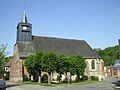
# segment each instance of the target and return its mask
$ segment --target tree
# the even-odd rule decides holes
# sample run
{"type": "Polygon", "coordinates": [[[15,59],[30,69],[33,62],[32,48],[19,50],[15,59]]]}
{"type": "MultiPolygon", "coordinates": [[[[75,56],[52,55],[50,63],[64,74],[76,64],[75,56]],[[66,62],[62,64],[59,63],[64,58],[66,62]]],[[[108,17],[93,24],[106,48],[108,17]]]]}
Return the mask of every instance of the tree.
{"type": "Polygon", "coordinates": [[[7,56],[4,60],[4,62],[9,62],[12,58],[10,55],[8,58],[7,56]]]}
{"type": "MultiPolygon", "coordinates": [[[[36,72],[40,73],[39,74],[39,81],[41,84],[41,71],[47,72],[48,74],[48,82],[50,85],[51,81],[51,73],[57,71],[55,72],[59,73],[59,74],[61,78],[62,74],[69,72],[72,74],[70,75],[75,75],[75,73],[78,77],[78,81],[79,79],[80,74],[82,77],[84,74],[86,65],[85,61],[82,56],[78,55],[72,55],[68,57],[62,54],[57,56],[55,52],[51,51],[50,51],[46,53],[45,53],[41,51],[37,52],[36,51],[35,55],[31,55],[28,57],[27,58],[25,62],[25,65],[29,74],[30,74],[30,76],[34,74],[36,72]]],[[[60,83],[60,80],[59,81],[60,83]]]]}
{"type": "Polygon", "coordinates": [[[35,63],[34,59],[35,55],[31,55],[27,57],[25,61],[25,66],[27,70],[27,71],[31,77],[33,74],[34,76],[35,70],[36,72],[35,67],[35,63]]]}
{"type": "Polygon", "coordinates": [[[44,54],[43,57],[42,65],[43,71],[48,72],[48,82],[50,85],[51,81],[51,72],[54,72],[55,70],[55,68],[56,64],[55,66],[56,62],[57,56],[55,52],[51,51],[49,52],[44,54]]]}
{"type": "Polygon", "coordinates": [[[2,66],[6,60],[7,51],[6,53],[5,51],[7,47],[7,45],[2,44],[0,47],[0,72],[1,74],[3,72],[2,67],[2,66]]]}
{"type": "Polygon", "coordinates": [[[76,62],[76,73],[78,78],[77,79],[79,82],[80,80],[79,76],[82,75],[80,76],[84,76],[86,65],[85,60],[82,56],[78,55],[76,57],[77,61],[76,62]]]}
{"type": "Polygon", "coordinates": [[[108,47],[102,50],[97,51],[98,54],[103,58],[105,66],[109,66],[114,64],[114,60],[118,60],[119,58],[119,46],[117,45],[118,46],[108,47]]]}
{"type": "Polygon", "coordinates": [[[69,64],[70,62],[69,66],[69,70],[71,75],[75,75],[76,73],[77,77],[77,81],[80,81],[80,75],[83,76],[85,72],[86,65],[85,60],[82,56],[78,55],[71,55],[69,58],[69,64]]]}
{"type": "Polygon", "coordinates": [[[59,73],[59,84],[60,82],[60,78],[63,76],[61,75],[68,71],[68,64],[67,59],[68,59],[65,55],[61,54],[62,55],[58,55],[57,58],[55,66],[56,64],[56,72],[59,73]]]}
{"type": "Polygon", "coordinates": [[[5,51],[7,47],[7,45],[4,45],[4,44],[0,46],[0,67],[3,63],[3,62],[5,59],[7,53],[5,51]]]}
{"type": "Polygon", "coordinates": [[[41,75],[42,67],[42,63],[44,52],[40,51],[36,52],[35,55],[34,60],[35,64],[34,62],[35,68],[35,69],[38,73],[39,78],[38,76],[38,82],[41,83],[41,75]]]}

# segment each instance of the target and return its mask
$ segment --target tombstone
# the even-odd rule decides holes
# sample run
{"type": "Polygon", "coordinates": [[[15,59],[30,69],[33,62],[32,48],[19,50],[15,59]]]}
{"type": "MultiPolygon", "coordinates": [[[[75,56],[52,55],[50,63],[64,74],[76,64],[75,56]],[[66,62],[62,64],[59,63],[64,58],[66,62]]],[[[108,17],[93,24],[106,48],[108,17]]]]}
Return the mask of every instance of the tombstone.
{"type": "Polygon", "coordinates": [[[31,81],[33,81],[33,74],[31,77],[31,81]]]}
{"type": "Polygon", "coordinates": [[[70,84],[70,72],[67,72],[67,74],[68,84],[70,84]]]}

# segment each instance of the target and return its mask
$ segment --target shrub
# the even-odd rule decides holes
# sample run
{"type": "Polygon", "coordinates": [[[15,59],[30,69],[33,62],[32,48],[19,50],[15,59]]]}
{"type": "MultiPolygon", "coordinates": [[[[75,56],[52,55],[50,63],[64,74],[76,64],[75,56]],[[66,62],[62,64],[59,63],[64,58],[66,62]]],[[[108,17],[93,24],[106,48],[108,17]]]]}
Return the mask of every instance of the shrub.
{"type": "Polygon", "coordinates": [[[45,83],[49,82],[48,81],[48,75],[47,74],[43,74],[41,78],[41,81],[45,83]]]}
{"type": "Polygon", "coordinates": [[[88,76],[87,75],[83,75],[81,79],[79,80],[83,81],[88,80],[88,76]]]}
{"type": "Polygon", "coordinates": [[[91,76],[91,80],[97,80],[98,82],[98,76],[91,76]]]}
{"type": "Polygon", "coordinates": [[[9,80],[9,72],[4,72],[3,77],[4,80],[9,80]]]}
{"type": "Polygon", "coordinates": [[[61,82],[64,83],[68,83],[68,79],[66,78],[61,82]]]}
{"type": "Polygon", "coordinates": [[[63,76],[58,75],[57,77],[57,81],[61,80],[61,77],[63,76]]]}
{"type": "Polygon", "coordinates": [[[23,81],[28,81],[28,79],[27,75],[23,74],[22,77],[23,77],[23,81]]]}

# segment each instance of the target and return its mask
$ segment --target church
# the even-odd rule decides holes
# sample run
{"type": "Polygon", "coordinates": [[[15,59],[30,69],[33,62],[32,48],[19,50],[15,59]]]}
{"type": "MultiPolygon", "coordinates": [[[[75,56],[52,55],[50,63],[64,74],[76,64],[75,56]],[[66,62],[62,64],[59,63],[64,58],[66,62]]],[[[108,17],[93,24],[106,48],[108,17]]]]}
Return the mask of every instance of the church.
{"type": "Polygon", "coordinates": [[[104,62],[100,56],[92,49],[86,41],[82,40],[68,39],[52,37],[38,36],[36,36],[32,35],[32,24],[28,22],[27,17],[25,12],[22,18],[21,22],[18,23],[17,28],[17,35],[16,42],[14,46],[13,55],[11,60],[10,69],[10,81],[19,82],[23,82],[23,78],[22,75],[24,74],[28,75],[26,68],[24,65],[24,63],[26,59],[28,56],[33,54],[37,51],[43,51],[45,52],[50,51],[54,51],[58,54],[70,55],[74,54],[78,54],[83,56],[83,57],[86,61],[87,67],[86,65],[85,75],[89,76],[87,77],[94,76],[98,76],[99,80],[105,79],[104,78],[104,62]]]}

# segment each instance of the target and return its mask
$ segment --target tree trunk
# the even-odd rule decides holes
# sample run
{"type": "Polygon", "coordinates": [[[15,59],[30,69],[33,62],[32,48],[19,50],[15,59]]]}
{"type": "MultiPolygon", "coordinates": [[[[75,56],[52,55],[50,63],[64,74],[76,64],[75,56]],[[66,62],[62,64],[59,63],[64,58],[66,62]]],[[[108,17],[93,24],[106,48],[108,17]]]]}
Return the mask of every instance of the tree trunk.
{"type": "Polygon", "coordinates": [[[59,78],[59,83],[60,83],[62,75],[60,74],[59,73],[59,77],[58,80],[59,78]]]}
{"type": "Polygon", "coordinates": [[[77,74],[77,82],[80,82],[80,76],[81,75],[77,74]]]}
{"type": "Polygon", "coordinates": [[[65,72],[65,79],[67,79],[67,72],[65,72]]]}
{"type": "Polygon", "coordinates": [[[41,83],[41,72],[42,71],[38,72],[38,83],[41,83]]]}
{"type": "Polygon", "coordinates": [[[51,73],[48,73],[48,84],[51,84],[51,73]]]}

